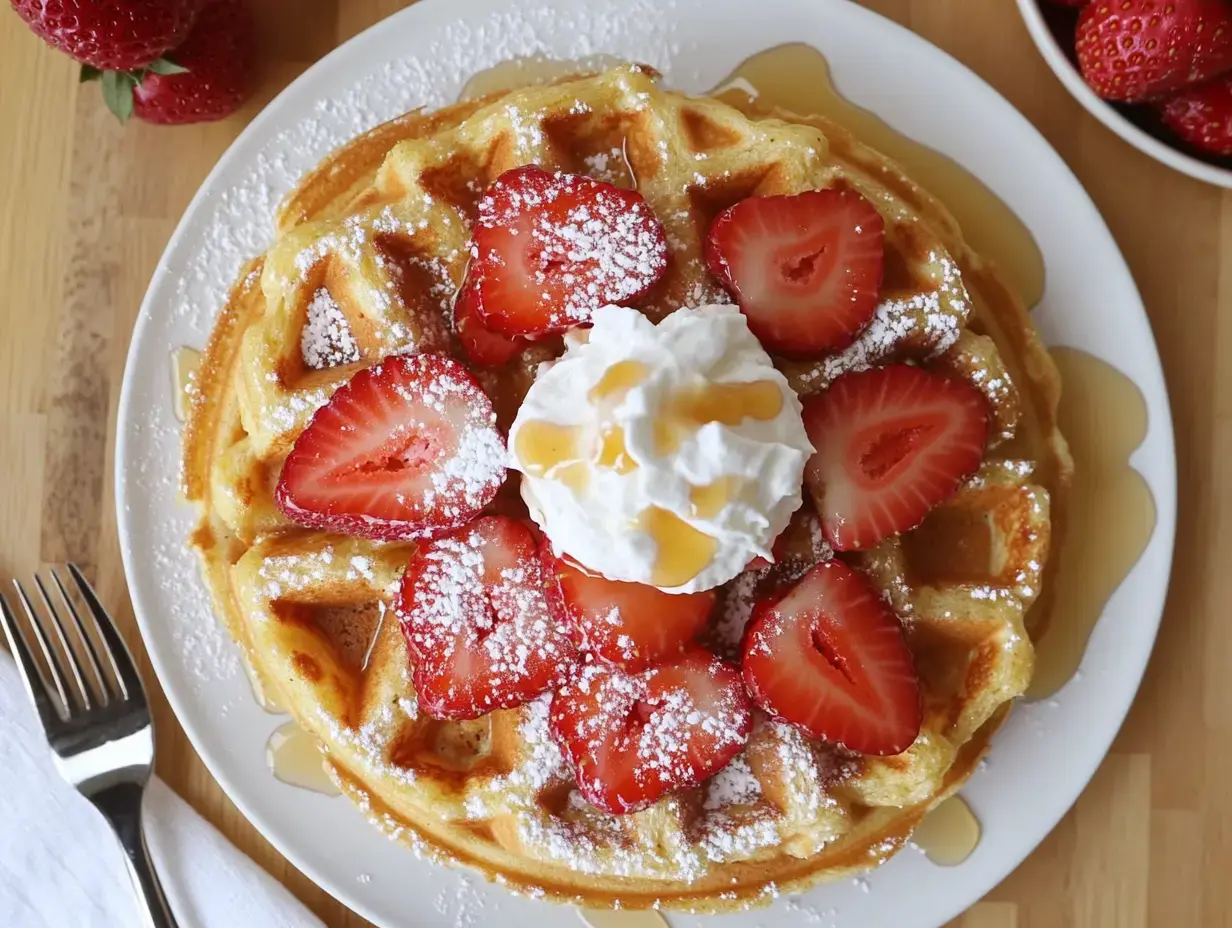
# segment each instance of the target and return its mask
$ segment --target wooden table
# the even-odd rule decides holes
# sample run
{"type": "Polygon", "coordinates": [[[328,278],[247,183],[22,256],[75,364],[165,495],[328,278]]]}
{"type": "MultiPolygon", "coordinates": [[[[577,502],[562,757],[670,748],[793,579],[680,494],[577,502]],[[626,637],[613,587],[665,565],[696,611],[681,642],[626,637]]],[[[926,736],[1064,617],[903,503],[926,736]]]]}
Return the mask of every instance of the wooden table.
{"type": "MultiPolygon", "coordinates": [[[[1232,354],[1232,197],[1149,161],[1090,118],[1063,90],[1035,52],[1010,0],[869,0],[867,5],[915,30],[961,59],[1003,93],[1040,128],[1089,189],[1130,263],[1152,317],[1174,406],[1181,486],[1176,568],[1161,637],[1134,710],[1112,751],[1074,810],[1019,869],[955,924],[968,928],[1115,928],[1232,925],[1232,618],[1232,426],[1232,363],[1216,367],[1224,347],[1232,354]]],[[[115,412],[129,335],[149,277],[176,222],[210,167],[242,128],[276,92],[334,45],[406,4],[400,0],[258,0],[264,59],[259,97],[229,121],[194,128],[119,127],[103,107],[94,84],[78,88],[74,63],[43,46],[8,10],[0,10],[0,270],[6,296],[0,307],[0,580],[29,573],[42,562],[72,560],[87,565],[132,645],[141,651],[119,557],[112,489],[115,412]]],[[[287,863],[244,819],[205,770],[141,659],[159,723],[159,773],[232,840],[288,886],[331,926],[367,926],[287,863]]]]}

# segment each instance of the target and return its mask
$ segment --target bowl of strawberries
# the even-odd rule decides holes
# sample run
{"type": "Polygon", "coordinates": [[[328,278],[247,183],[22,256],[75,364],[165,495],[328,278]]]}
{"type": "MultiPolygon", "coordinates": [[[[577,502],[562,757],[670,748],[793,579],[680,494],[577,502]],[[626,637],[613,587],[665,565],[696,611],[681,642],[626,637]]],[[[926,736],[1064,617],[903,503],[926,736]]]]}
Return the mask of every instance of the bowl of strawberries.
{"type": "Polygon", "coordinates": [[[1072,95],[1097,119],[1132,145],[1158,161],[1199,180],[1232,189],[1232,0],[1017,0],[1029,31],[1045,60],[1072,95]]]}

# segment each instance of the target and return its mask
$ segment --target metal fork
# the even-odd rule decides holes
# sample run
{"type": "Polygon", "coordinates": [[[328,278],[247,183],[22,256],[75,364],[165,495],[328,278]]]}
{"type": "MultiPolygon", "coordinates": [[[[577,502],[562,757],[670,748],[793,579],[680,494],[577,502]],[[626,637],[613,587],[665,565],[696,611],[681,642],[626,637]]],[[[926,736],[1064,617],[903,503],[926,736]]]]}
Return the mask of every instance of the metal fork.
{"type": "Polygon", "coordinates": [[[38,574],[33,578],[42,607],[40,611],[19,582],[14,580],[17,598],[28,620],[28,633],[18,622],[6,599],[0,593],[0,622],[29,695],[39,715],[60,774],[102,813],[114,830],[124,850],[129,875],[144,907],[144,928],[177,928],[146,847],[142,825],[142,797],[151,772],[154,755],[153,731],[145,692],[128,650],[90,584],[74,564],[66,567],[85,607],[85,621],[57,569],[48,570],[60,607],[38,574]],[[81,662],[70,642],[69,627],[97,685],[92,693],[81,662]],[[42,654],[47,672],[42,671],[33,656],[36,649],[42,654]],[[87,621],[94,635],[86,633],[87,621]]]}

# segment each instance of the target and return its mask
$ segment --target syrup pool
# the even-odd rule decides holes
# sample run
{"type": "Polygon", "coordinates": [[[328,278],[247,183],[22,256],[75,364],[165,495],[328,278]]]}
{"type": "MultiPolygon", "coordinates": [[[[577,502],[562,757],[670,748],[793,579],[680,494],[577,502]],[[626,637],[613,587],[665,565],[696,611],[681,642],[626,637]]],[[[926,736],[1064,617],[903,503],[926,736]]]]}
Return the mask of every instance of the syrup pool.
{"type": "Polygon", "coordinates": [[[288,721],[275,730],[267,743],[266,752],[267,765],[274,776],[281,782],[328,796],[337,796],[342,793],[325,770],[323,756],[315,738],[293,721],[288,721]]]}
{"type": "Polygon", "coordinates": [[[911,841],[924,852],[930,861],[941,866],[956,866],[964,862],[974,851],[980,840],[981,828],[978,820],[966,802],[960,796],[952,796],[942,802],[925,816],[912,834],[911,841]]]}
{"type": "Polygon", "coordinates": [[[1055,565],[1042,607],[1048,611],[1044,634],[1037,644],[1035,672],[1026,696],[1031,699],[1047,698],[1062,688],[1077,672],[1090,636],[1110,597],[1139,559],[1153,533],[1157,517],[1154,501],[1145,479],[1130,465],[1130,456],[1146,437],[1148,425],[1146,401],[1134,382],[1112,366],[1090,354],[1071,348],[1054,348],[1051,353],[1061,375],[1062,390],[1057,422],[1074,458],[1074,476],[1068,499],[1063,539],[1049,557],[1055,565]]]}

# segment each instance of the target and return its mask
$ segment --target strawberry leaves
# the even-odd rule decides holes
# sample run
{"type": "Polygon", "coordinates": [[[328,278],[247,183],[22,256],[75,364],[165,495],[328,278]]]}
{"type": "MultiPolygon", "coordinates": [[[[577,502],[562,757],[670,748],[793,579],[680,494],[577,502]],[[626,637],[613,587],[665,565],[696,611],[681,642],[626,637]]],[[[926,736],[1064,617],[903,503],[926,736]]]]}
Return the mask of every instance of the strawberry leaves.
{"type": "Polygon", "coordinates": [[[123,125],[134,112],[134,92],[149,73],[164,76],[187,73],[189,69],[185,68],[166,58],[159,58],[142,68],[132,71],[102,70],[87,64],[82,65],[79,75],[79,83],[88,83],[96,80],[100,81],[103,99],[109,109],[123,125]]]}

